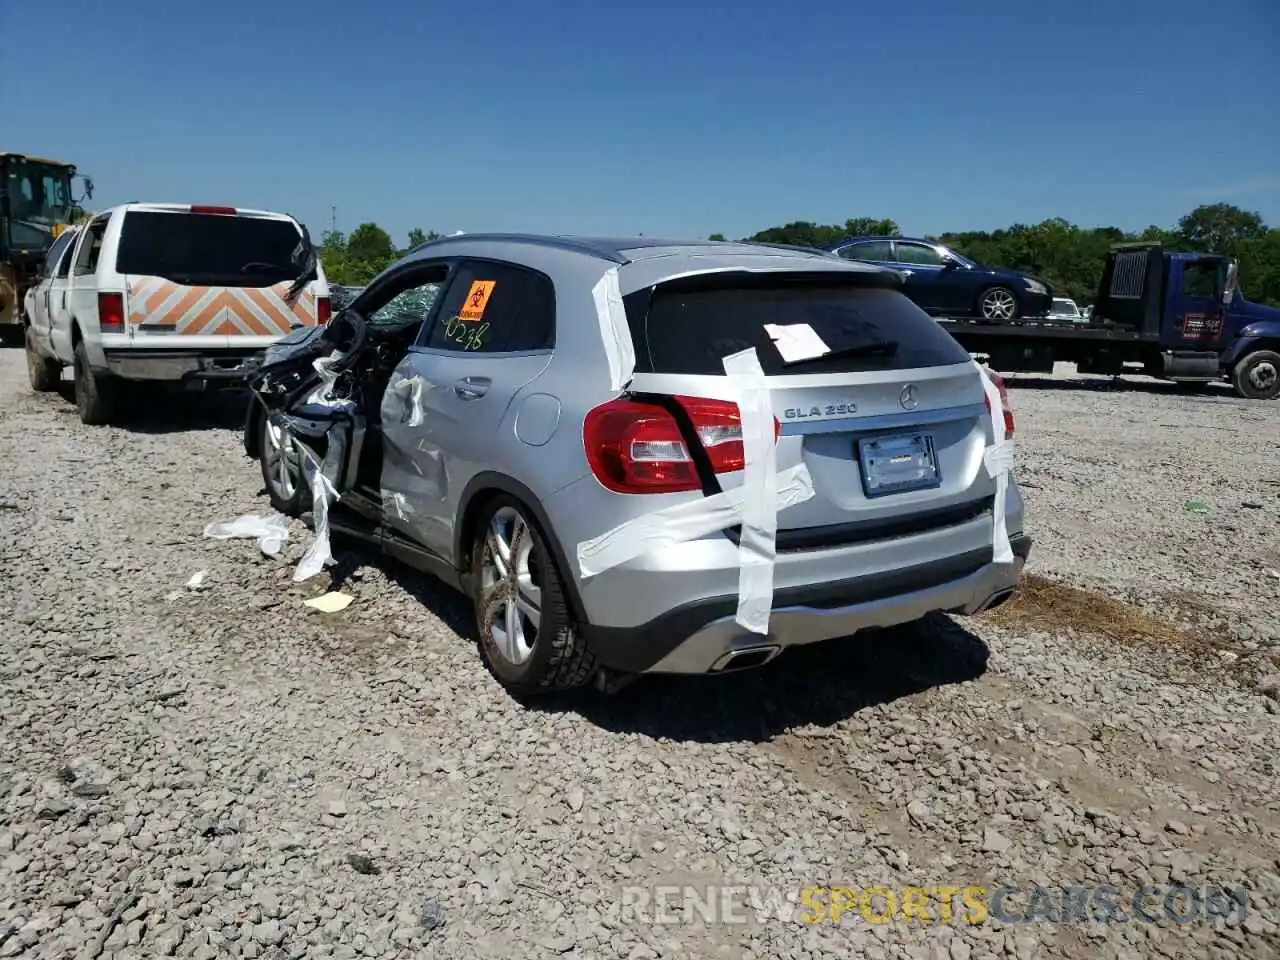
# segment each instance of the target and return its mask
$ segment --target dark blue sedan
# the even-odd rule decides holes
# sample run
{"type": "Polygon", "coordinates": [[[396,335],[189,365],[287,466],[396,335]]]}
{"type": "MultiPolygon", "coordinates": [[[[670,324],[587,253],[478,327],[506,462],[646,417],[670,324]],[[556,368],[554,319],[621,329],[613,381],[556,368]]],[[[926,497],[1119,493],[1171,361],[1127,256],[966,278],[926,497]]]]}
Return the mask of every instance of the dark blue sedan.
{"type": "Polygon", "coordinates": [[[847,259],[862,261],[898,270],[906,276],[904,291],[918,306],[934,316],[975,317],[991,322],[1009,321],[1019,317],[1037,317],[1049,312],[1054,292],[1045,281],[1017,271],[986,266],[963,256],[944,245],[922,239],[899,237],[851,237],[829,244],[828,249],[847,259]]]}

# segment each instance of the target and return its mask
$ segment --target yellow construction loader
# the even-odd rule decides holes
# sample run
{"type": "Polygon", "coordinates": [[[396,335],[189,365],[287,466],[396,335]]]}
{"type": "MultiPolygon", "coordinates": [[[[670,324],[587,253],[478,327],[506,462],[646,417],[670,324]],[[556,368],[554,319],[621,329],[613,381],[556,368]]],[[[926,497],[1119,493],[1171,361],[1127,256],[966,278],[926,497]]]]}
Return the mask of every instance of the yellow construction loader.
{"type": "Polygon", "coordinates": [[[23,299],[27,289],[36,281],[42,264],[54,241],[67,227],[83,219],[84,211],[80,204],[84,198],[92,196],[93,183],[88,177],[78,177],[73,164],[0,149],[0,339],[9,340],[21,339],[23,299]],[[72,193],[74,179],[82,179],[84,196],[77,200],[72,193]]]}

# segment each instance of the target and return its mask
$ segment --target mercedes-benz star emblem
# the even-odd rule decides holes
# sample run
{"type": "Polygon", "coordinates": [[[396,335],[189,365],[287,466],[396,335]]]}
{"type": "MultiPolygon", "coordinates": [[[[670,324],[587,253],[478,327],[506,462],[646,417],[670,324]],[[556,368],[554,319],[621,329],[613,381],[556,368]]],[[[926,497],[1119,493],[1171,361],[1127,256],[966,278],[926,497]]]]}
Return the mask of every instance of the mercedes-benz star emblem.
{"type": "Polygon", "coordinates": [[[919,403],[917,386],[913,384],[908,384],[902,388],[899,398],[900,405],[907,410],[912,410],[916,408],[919,403]]]}

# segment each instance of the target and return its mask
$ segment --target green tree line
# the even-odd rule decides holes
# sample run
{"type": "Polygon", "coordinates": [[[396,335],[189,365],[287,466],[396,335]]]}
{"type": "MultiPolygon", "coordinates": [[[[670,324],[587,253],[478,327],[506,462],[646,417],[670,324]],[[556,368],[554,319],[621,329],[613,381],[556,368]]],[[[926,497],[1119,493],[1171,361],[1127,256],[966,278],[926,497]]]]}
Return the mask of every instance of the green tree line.
{"type": "MultiPolygon", "coordinates": [[[[1018,224],[993,231],[959,231],[926,238],[946,244],[970,258],[986,264],[1031,272],[1048,280],[1058,291],[1084,305],[1095,299],[1106,252],[1115,243],[1155,240],[1175,250],[1217,253],[1239,258],[1241,288],[1249,299],[1280,305],[1280,228],[1266,226],[1260,215],[1225,203],[1198,206],[1169,229],[1153,225],[1136,234],[1113,227],[1084,228],[1057,217],[1034,225],[1018,224]]],[[[840,225],[798,221],[762,230],[744,240],[819,247],[851,235],[900,236],[902,231],[892,219],[850,218],[840,225]]],[[[724,240],[724,234],[712,234],[709,239],[724,240]]]]}
{"type": "Polygon", "coordinates": [[[362,286],[397,259],[423,243],[440,238],[440,234],[416,228],[408,232],[405,248],[397,248],[390,234],[375,223],[369,222],[358,225],[348,236],[337,230],[326,231],[323,235],[318,251],[328,282],[345,286],[362,286]]]}
{"type": "MultiPolygon", "coordinates": [[[[991,265],[1027,271],[1047,279],[1058,291],[1084,305],[1094,300],[1106,252],[1112,244],[1141,240],[1158,241],[1173,249],[1219,253],[1239,258],[1241,290],[1251,299],[1280,305],[1280,228],[1267,226],[1260,215],[1226,203],[1198,206],[1170,228],[1151,226],[1137,234],[1112,227],[1084,228],[1057,217],[1034,225],[1018,224],[993,231],[949,232],[930,238],[949,245],[970,258],[991,265]]],[[[332,230],[323,235],[319,254],[330,283],[360,286],[412,248],[441,236],[434,231],[410,230],[405,248],[397,248],[391,236],[375,223],[362,223],[348,235],[332,230]]],[[[849,235],[902,235],[894,220],[862,217],[847,219],[842,225],[797,221],[759,231],[745,240],[820,247],[849,235]]],[[[710,240],[725,240],[724,234],[711,234],[710,240]]]]}

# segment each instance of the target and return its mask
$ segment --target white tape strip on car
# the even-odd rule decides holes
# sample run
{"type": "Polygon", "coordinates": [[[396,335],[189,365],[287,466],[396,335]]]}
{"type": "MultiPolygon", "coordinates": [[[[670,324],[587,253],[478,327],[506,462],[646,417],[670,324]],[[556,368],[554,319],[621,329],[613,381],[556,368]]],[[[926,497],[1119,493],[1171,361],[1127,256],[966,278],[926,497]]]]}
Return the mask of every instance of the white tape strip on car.
{"type": "Polygon", "coordinates": [[[745,628],[759,634],[767,634],[773,595],[773,583],[776,551],[777,511],[776,435],[768,385],[755,349],[751,348],[723,358],[725,372],[736,382],[744,451],[743,502],[741,532],[738,549],[739,569],[739,591],[736,621],[745,628]]]}
{"type": "MultiPolygon", "coordinates": [[[[627,562],[646,553],[668,549],[741,523],[746,493],[742,486],[713,496],[682,503],[627,521],[599,536],[580,543],[577,550],[580,577],[585,579],[627,562]]],[[[775,510],[780,511],[810,499],[814,494],[811,476],[803,463],[776,474],[775,510]]]]}
{"type": "Polygon", "coordinates": [[[407,399],[407,405],[410,411],[408,418],[404,421],[407,425],[416,427],[422,425],[425,414],[423,395],[429,388],[427,381],[421,375],[416,375],[410,378],[398,379],[388,389],[391,394],[403,399],[407,399]]]}
{"type": "Polygon", "coordinates": [[[981,377],[990,410],[994,444],[985,448],[983,460],[986,471],[997,482],[993,509],[993,528],[992,532],[993,562],[1006,564],[1015,562],[1006,525],[1006,500],[1010,478],[1015,462],[1014,442],[1006,439],[1002,400],[999,390],[982,365],[975,361],[974,365],[981,377]]]}
{"type": "Polygon", "coordinates": [[[619,284],[618,267],[609,269],[591,291],[596,308],[609,367],[611,390],[619,391],[630,382],[634,373],[635,361],[634,348],[619,284]]]}
{"type": "Polygon", "coordinates": [[[330,543],[328,514],[330,503],[341,498],[332,481],[345,456],[345,441],[338,427],[329,430],[329,443],[323,464],[318,461],[312,451],[303,444],[298,444],[302,457],[302,473],[312,492],[312,513],[315,538],[296,568],[293,578],[293,582],[302,582],[318,574],[333,561],[330,543]]]}

